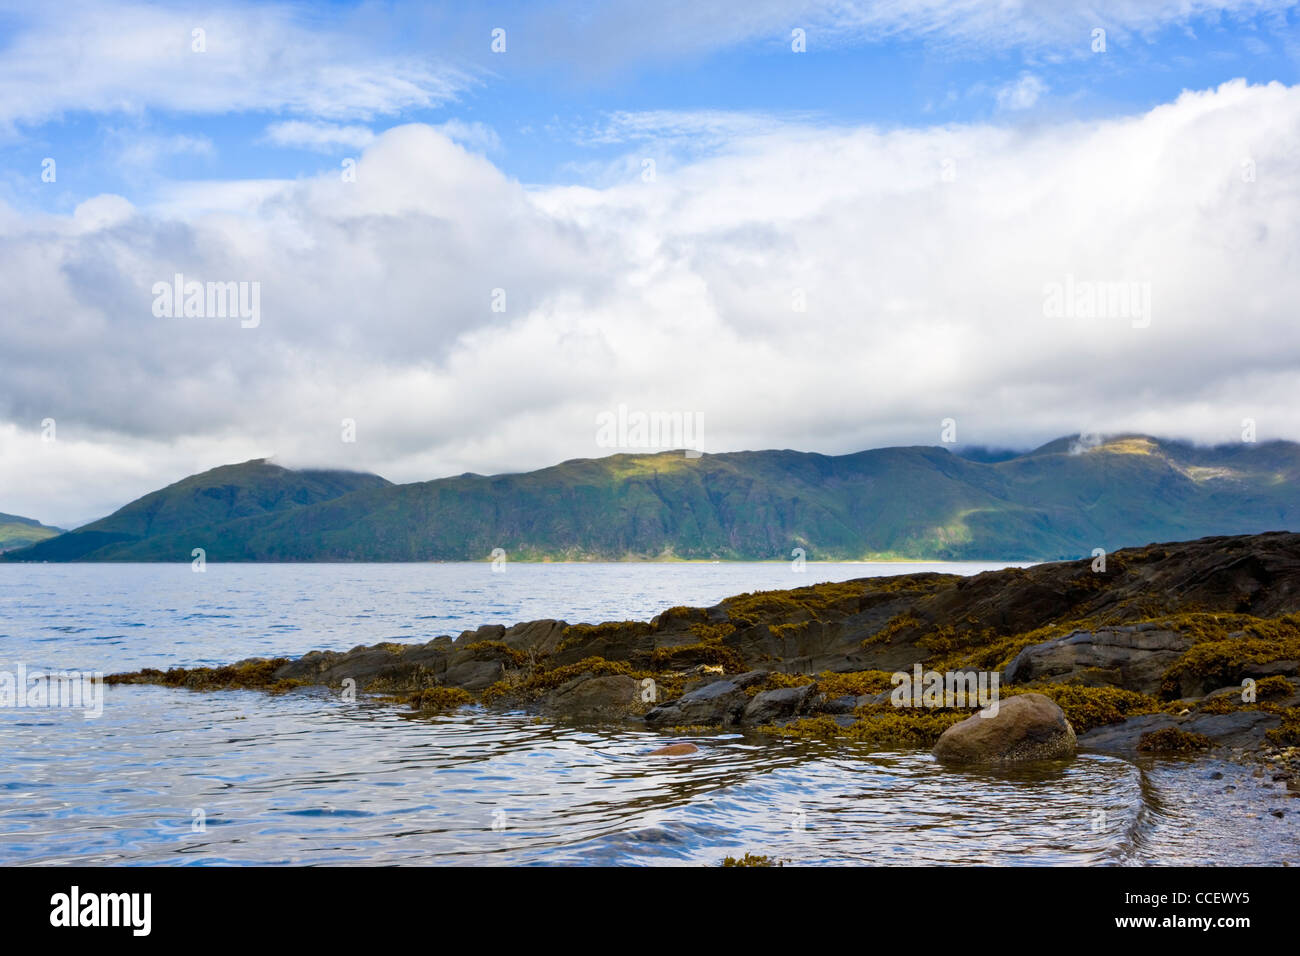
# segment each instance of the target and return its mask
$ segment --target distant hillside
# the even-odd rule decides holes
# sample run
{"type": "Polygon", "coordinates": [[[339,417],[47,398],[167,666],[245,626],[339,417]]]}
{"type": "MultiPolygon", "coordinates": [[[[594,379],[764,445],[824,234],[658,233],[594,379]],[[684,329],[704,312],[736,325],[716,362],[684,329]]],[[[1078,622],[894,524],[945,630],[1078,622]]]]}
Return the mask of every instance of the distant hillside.
{"type": "MultiPolygon", "coordinates": [[[[107,517],[7,556],[10,560],[43,561],[123,560],[121,552],[134,546],[180,533],[202,537],[215,532],[208,531],[241,519],[276,514],[326,501],[361,489],[389,487],[391,483],[375,475],[340,471],[292,471],[260,459],[217,468],[191,477],[144,496],[107,517]]],[[[184,559],[188,561],[190,549],[204,546],[200,541],[186,548],[184,559]]],[[[126,560],[160,560],[157,556],[126,560]]]]}
{"type": "Polygon", "coordinates": [[[24,547],[56,536],[62,533],[61,529],[44,525],[35,519],[0,513],[0,553],[24,547]]]}
{"type": "Polygon", "coordinates": [[[530,473],[488,477],[469,475],[398,486],[370,476],[275,471],[276,498],[248,483],[273,467],[259,462],[207,472],[137,501],[106,520],[6,558],[10,560],[185,561],[196,546],[218,561],[388,561],[485,559],[498,546],[512,559],[788,559],[797,546],[812,560],[868,558],[1054,560],[1160,541],[1300,528],[1300,445],[1282,442],[1202,448],[1140,436],[1121,436],[1092,448],[1066,437],[1026,454],[975,461],[935,447],[887,448],[836,457],[789,451],[738,452],[688,459],[679,452],[575,460],[530,473]],[[311,501],[304,483],[330,475],[335,484],[311,501]],[[300,492],[284,500],[291,481],[300,492]]]}

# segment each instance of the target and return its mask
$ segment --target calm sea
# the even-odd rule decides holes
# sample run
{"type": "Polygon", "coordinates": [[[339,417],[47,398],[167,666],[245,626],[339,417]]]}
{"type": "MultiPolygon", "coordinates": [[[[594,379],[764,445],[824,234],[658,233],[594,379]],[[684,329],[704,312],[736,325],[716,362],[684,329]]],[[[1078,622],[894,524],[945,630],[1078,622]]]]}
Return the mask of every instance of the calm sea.
{"type": "MultiPolygon", "coordinates": [[[[1261,811],[1262,782],[1228,762],[1142,761],[1087,754],[1061,770],[1007,774],[963,773],[940,769],[925,751],[873,752],[864,746],[794,743],[734,734],[693,738],[702,751],[683,758],[650,758],[647,752],[675,738],[633,729],[560,726],[525,715],[466,711],[437,718],[414,718],[402,709],[308,690],[276,697],[250,692],[200,693],[151,687],[108,687],[102,716],[88,720],[76,709],[0,708],[0,863],[353,864],[369,863],[554,864],[712,864],[753,851],[801,863],[1273,863],[1300,861],[1294,810],[1280,821],[1261,811]]],[[[1003,564],[810,564],[798,575],[786,564],[510,564],[502,574],[478,563],[377,565],[209,565],[201,575],[186,565],[0,565],[0,669],[103,671],[218,663],[387,641],[421,642],[475,626],[551,617],[575,622],[648,618],[670,605],[707,605],[738,592],[919,570],[973,573],[1003,564]]]]}

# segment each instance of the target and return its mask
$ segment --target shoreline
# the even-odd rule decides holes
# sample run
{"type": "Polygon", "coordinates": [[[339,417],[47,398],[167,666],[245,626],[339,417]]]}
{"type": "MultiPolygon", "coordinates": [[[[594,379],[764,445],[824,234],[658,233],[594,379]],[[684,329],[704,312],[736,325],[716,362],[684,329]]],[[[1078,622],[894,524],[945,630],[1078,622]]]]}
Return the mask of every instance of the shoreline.
{"type": "Polygon", "coordinates": [[[670,607],[651,620],[578,624],[547,620],[488,626],[414,645],[386,642],[342,652],[316,650],[296,659],[251,659],[223,667],[141,671],[107,677],[110,684],[146,683],[195,689],[252,688],[278,693],[314,685],[408,704],[416,711],[435,713],[473,703],[580,721],[631,722],[655,729],[714,727],[759,730],[777,735],[925,747],[973,711],[947,707],[912,710],[891,706],[890,674],[919,665],[932,672],[997,674],[1003,701],[1025,693],[1048,697],[1069,719],[1081,748],[1114,753],[1158,752],[1195,753],[1231,748],[1272,760],[1294,787],[1300,767],[1300,535],[1280,532],[1146,546],[1112,553],[1109,572],[1095,573],[1087,560],[984,572],[970,577],[924,572],[735,595],[709,608],[670,607]]]}
{"type": "MultiPolygon", "coordinates": [[[[510,558],[506,564],[584,566],[593,564],[638,566],[652,564],[675,565],[790,565],[792,559],[748,559],[642,558],[630,557],[619,559],[598,558],[586,559],[548,559],[510,558]]],[[[999,567],[1030,567],[1038,564],[1055,563],[1068,559],[1055,558],[1035,560],[1009,559],[944,559],[892,558],[888,559],[804,559],[803,564],[815,566],[850,565],[991,565],[999,567]]],[[[342,560],[328,561],[210,560],[207,565],[300,565],[345,566],[368,565],[386,566],[429,565],[491,565],[490,559],[467,560],[353,561],[342,560]]],[[[66,566],[164,566],[187,567],[192,566],[192,561],[125,561],[109,560],[87,561],[36,561],[0,560],[0,564],[66,566]]]]}

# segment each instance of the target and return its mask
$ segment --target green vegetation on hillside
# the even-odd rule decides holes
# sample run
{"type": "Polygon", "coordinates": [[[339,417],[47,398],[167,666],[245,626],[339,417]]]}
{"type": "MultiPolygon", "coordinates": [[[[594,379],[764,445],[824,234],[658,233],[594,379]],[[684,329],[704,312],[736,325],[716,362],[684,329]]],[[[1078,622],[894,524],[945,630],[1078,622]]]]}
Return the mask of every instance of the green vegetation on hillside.
{"type": "Polygon", "coordinates": [[[1286,529],[1300,523],[1300,445],[1283,442],[1202,448],[1136,436],[1123,436],[1085,450],[1066,438],[1021,456],[975,461],[936,447],[888,448],[837,457],[781,450],[686,457],[680,451],[576,460],[534,472],[487,477],[472,475],[394,486],[372,476],[284,471],[259,462],[206,472],[130,504],[112,517],[8,559],[186,561],[197,546],[213,561],[380,561],[479,560],[501,547],[512,560],[739,559],[789,560],[797,547],[812,561],[880,558],[1042,560],[1073,558],[1147,542],[1286,529]]]}
{"type": "Polygon", "coordinates": [[[323,502],[360,489],[388,487],[390,483],[376,475],[335,471],[292,471],[260,459],[241,464],[220,467],[188,478],[131,502],[111,515],[12,555],[10,559],[38,561],[123,560],[189,560],[193,547],[208,549],[206,541],[221,537],[220,528],[238,520],[288,511],[323,502]],[[176,543],[164,556],[153,553],[147,544],[140,556],[130,554],[133,544],[170,539],[176,543]]]}
{"type": "Polygon", "coordinates": [[[0,513],[0,552],[23,548],[54,537],[62,533],[60,529],[44,525],[33,519],[8,514],[0,513]]]}

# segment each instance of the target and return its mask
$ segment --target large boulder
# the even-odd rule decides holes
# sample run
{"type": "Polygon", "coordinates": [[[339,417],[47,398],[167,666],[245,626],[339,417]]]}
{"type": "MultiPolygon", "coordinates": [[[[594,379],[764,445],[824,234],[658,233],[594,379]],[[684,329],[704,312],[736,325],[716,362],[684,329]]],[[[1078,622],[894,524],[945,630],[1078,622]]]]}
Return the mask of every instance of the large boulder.
{"type": "Polygon", "coordinates": [[[1115,686],[1142,693],[1152,694],[1158,691],[1165,672],[1194,643],[1190,637],[1148,623],[1087,631],[1081,630],[1056,639],[1024,648],[1006,669],[1006,683],[1023,683],[1031,681],[1076,682],[1091,686],[1115,686]]]}
{"type": "Polygon", "coordinates": [[[999,700],[996,716],[986,716],[981,712],[947,729],[932,750],[937,759],[947,763],[1002,764],[1073,757],[1076,747],[1076,735],[1060,707],[1042,694],[1028,693],[999,700]]]}

